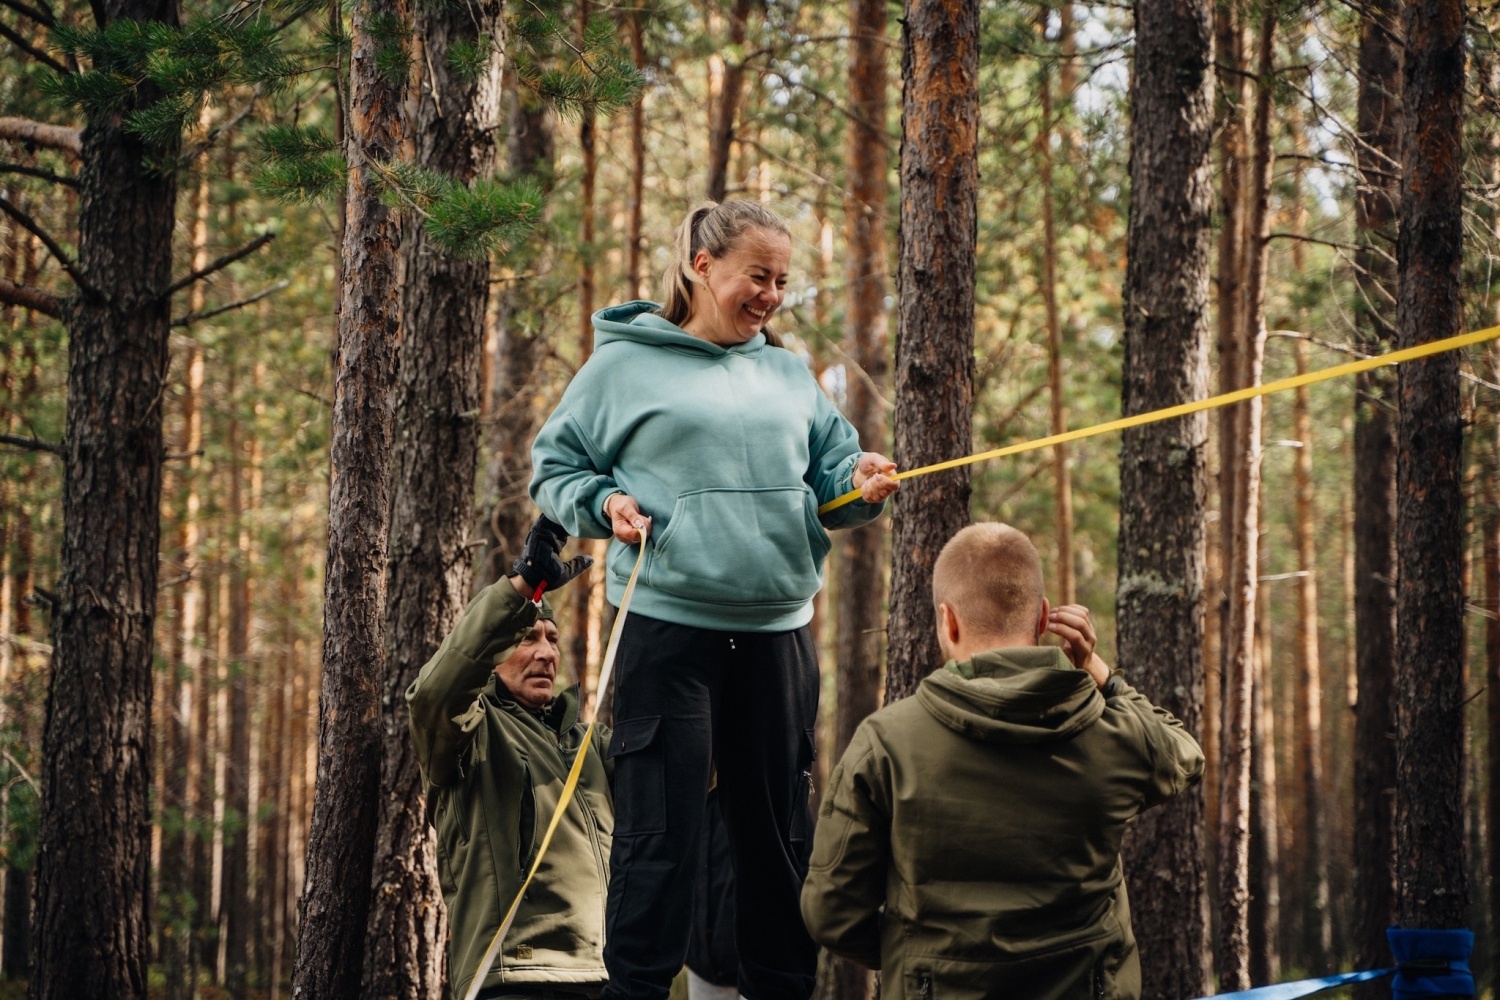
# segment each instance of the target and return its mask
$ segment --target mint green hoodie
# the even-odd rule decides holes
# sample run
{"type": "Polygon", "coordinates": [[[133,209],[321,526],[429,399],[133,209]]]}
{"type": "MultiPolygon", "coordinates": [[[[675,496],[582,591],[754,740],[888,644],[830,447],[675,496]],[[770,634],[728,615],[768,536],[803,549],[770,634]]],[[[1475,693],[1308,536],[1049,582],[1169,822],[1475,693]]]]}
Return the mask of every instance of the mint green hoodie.
{"type": "MultiPolygon", "coordinates": [[[[825,528],[853,527],[876,518],[883,506],[855,502],[820,518],[817,506],[849,491],[861,449],[854,428],[831,404],[801,359],[756,337],[727,349],[697,338],[655,314],[656,304],[636,300],[594,314],[595,349],[534,441],[530,494],[541,510],[577,537],[611,537],[603,503],[613,492],[629,493],[652,520],[652,534],[632,610],[648,617],[701,628],[769,632],[796,629],[809,621],[830,541],[825,528]]],[[[607,597],[618,606],[637,550],[611,539],[607,560],[607,597]]]]}

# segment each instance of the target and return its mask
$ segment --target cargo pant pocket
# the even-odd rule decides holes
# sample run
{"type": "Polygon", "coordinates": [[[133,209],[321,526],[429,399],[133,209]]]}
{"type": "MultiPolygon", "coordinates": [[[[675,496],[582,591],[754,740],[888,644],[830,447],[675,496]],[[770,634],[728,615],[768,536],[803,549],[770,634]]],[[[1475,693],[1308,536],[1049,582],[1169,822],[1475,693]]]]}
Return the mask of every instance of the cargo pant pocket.
{"type": "Polygon", "coordinates": [[[793,794],[789,838],[794,843],[805,842],[811,838],[813,826],[809,806],[813,789],[812,769],[817,757],[815,734],[812,729],[805,729],[799,747],[797,786],[793,794]]]}
{"type": "Polygon", "coordinates": [[[612,733],[607,755],[614,763],[613,787],[615,822],[613,835],[616,839],[651,834],[663,834],[666,830],[665,775],[662,742],[660,738],[660,716],[635,719],[618,723],[612,733]]]}

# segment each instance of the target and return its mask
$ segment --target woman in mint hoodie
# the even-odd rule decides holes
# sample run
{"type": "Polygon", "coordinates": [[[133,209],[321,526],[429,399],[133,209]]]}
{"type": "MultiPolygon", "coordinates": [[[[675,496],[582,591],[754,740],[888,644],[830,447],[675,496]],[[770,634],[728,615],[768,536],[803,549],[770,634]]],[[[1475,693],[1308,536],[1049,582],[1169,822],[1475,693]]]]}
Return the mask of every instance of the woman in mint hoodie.
{"type": "Polygon", "coordinates": [[[861,451],[854,429],[828,400],[801,359],[782,348],[767,323],[783,299],[792,243],[785,222],[756,202],[733,201],[694,209],[680,230],[663,306],[637,300],[595,313],[595,349],[534,442],[531,496],[543,511],[577,537],[613,537],[607,557],[607,597],[618,606],[646,522],[651,526],[644,564],[616,660],[613,741],[615,820],[606,921],[607,1000],[663,1000],[685,957],[706,794],[714,769],[737,872],[736,917],[740,993],[751,1000],[807,1000],[814,983],[816,949],[800,919],[819,673],[808,623],[830,541],[825,529],[857,526],[875,518],[897,486],[885,457],[861,451]],[[856,488],[863,499],[820,518],[817,506],[856,488]]]}

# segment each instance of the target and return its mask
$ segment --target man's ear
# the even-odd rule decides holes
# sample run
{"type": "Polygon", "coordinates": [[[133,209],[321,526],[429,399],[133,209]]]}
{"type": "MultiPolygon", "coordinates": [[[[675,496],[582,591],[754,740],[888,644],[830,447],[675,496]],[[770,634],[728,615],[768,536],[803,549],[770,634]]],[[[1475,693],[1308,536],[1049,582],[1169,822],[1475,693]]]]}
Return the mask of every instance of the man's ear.
{"type": "Polygon", "coordinates": [[[1035,629],[1037,638],[1040,639],[1046,632],[1049,621],[1051,608],[1048,600],[1044,597],[1042,602],[1039,617],[1035,629]]]}
{"type": "Polygon", "coordinates": [[[956,645],[959,641],[962,631],[962,627],[958,617],[950,606],[944,602],[939,604],[938,611],[938,623],[940,638],[949,645],[956,645]]]}

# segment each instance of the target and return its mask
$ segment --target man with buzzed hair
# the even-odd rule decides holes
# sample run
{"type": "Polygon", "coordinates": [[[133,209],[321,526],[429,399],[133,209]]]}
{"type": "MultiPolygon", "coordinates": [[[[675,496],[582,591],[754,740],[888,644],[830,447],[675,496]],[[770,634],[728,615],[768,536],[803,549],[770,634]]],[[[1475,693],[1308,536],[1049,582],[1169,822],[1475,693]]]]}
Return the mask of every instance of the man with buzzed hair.
{"type": "Polygon", "coordinates": [[[969,525],[947,543],[934,566],[933,591],[940,645],[947,662],[923,681],[917,693],[870,716],[858,728],[832,776],[821,809],[801,907],[811,935],[829,950],[882,972],[883,995],[918,1000],[1059,1000],[1140,997],[1140,971],[1119,851],[1127,822],[1144,809],[1168,800],[1202,777],[1202,750],[1176,719],[1151,705],[1098,657],[1089,610],[1077,604],[1051,609],[1044,595],[1040,557],[1026,535],[1004,524],[969,525]],[[1047,632],[1061,640],[1060,647],[1038,645],[1047,632]]]}

